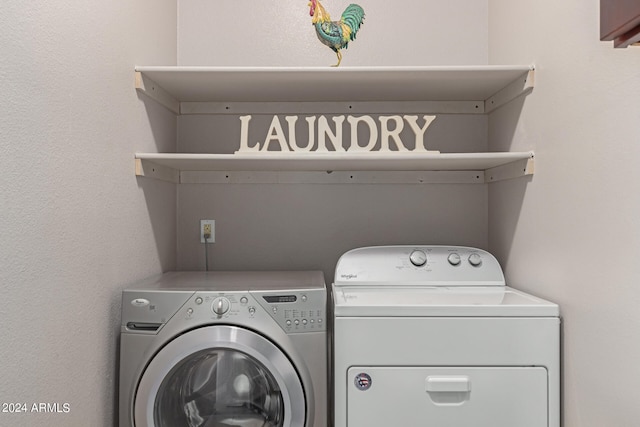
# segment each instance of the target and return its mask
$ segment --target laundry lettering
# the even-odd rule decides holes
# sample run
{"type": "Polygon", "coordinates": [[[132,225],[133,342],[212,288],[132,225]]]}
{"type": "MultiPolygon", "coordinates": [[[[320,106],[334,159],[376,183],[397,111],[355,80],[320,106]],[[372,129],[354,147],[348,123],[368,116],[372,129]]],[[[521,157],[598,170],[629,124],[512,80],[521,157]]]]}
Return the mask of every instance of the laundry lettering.
{"type": "Polygon", "coordinates": [[[342,153],[346,152],[355,153],[376,151],[385,152],[395,151],[402,152],[438,153],[438,151],[427,149],[424,142],[425,133],[436,117],[435,115],[423,115],[421,119],[414,115],[404,115],[380,116],[377,121],[370,116],[348,116],[345,123],[345,116],[333,116],[330,121],[324,116],[313,116],[305,117],[307,132],[306,143],[300,144],[297,135],[298,116],[284,116],[284,125],[278,115],[274,114],[263,142],[249,143],[249,128],[252,115],[240,116],[241,127],[239,148],[235,153],[255,153],[274,152],[307,153],[313,152],[322,153],[342,153]],[[415,140],[410,150],[402,140],[401,134],[405,128],[405,123],[412,132],[415,140]],[[349,144],[345,148],[343,140],[345,126],[349,128],[349,144]],[[368,132],[368,141],[360,141],[360,131],[364,127],[368,132]],[[285,126],[287,130],[285,135],[285,126]],[[379,149],[375,150],[378,145],[379,149]]]}

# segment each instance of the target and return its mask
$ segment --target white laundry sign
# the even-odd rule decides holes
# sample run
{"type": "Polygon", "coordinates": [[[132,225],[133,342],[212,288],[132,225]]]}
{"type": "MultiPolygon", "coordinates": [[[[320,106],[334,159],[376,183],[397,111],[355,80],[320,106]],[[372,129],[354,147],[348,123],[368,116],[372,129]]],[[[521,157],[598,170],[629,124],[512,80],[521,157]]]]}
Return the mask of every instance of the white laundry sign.
{"type": "Polygon", "coordinates": [[[296,126],[299,116],[284,116],[288,130],[286,138],[281,120],[278,115],[274,115],[263,143],[259,141],[252,145],[249,144],[249,127],[252,115],[240,116],[241,127],[240,140],[240,146],[236,153],[287,152],[291,153],[366,152],[371,152],[379,144],[379,149],[374,151],[387,152],[393,151],[402,152],[438,153],[438,151],[427,150],[424,143],[424,136],[427,129],[435,119],[436,115],[424,115],[421,120],[423,125],[419,125],[419,117],[414,115],[405,115],[379,116],[377,121],[370,116],[346,116],[350,129],[350,139],[348,147],[343,146],[343,131],[345,119],[344,115],[332,117],[333,126],[325,116],[311,116],[303,118],[307,122],[308,132],[308,138],[305,144],[299,145],[296,136],[296,126]],[[405,128],[405,123],[412,130],[415,138],[413,149],[409,150],[401,138],[401,133],[405,128]],[[363,125],[368,129],[368,141],[362,145],[359,140],[359,130],[363,125]]]}

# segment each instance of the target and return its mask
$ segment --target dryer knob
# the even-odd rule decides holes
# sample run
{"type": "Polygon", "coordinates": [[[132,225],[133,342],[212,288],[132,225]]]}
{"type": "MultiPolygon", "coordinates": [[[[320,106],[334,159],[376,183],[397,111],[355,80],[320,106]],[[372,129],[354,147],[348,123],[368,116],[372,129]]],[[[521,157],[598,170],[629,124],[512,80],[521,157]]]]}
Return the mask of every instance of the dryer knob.
{"type": "Polygon", "coordinates": [[[471,265],[477,267],[481,265],[482,263],[482,259],[480,255],[476,253],[472,253],[469,257],[468,260],[471,265]]]}
{"type": "Polygon", "coordinates": [[[450,253],[448,257],[448,261],[451,265],[456,266],[460,264],[461,260],[461,258],[459,254],[457,253],[450,253]]]}
{"type": "Polygon", "coordinates": [[[410,260],[412,264],[419,267],[425,265],[427,261],[427,256],[425,252],[421,250],[414,250],[410,255],[410,260]]]}
{"type": "Polygon", "coordinates": [[[223,297],[219,297],[215,299],[214,300],[212,306],[212,311],[219,316],[221,316],[225,314],[230,308],[230,302],[227,298],[223,297]]]}

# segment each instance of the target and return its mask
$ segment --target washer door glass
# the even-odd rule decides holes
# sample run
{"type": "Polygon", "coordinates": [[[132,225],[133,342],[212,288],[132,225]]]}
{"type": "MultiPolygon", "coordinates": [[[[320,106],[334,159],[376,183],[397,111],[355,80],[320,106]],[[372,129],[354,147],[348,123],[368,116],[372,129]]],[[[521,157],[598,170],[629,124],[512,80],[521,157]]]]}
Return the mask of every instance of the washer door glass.
{"type": "Polygon", "coordinates": [[[222,349],[207,349],[185,358],[170,372],[161,385],[156,398],[154,419],[158,427],[188,426],[193,427],[216,426],[279,427],[283,425],[284,413],[283,397],[277,382],[271,373],[256,359],[239,351],[222,349]]]}
{"type": "Polygon", "coordinates": [[[186,332],[170,341],[155,354],[141,376],[135,395],[133,419],[135,427],[300,427],[305,425],[307,414],[307,404],[303,387],[298,372],[283,351],[271,341],[259,334],[236,326],[218,325],[204,327],[186,332]]]}

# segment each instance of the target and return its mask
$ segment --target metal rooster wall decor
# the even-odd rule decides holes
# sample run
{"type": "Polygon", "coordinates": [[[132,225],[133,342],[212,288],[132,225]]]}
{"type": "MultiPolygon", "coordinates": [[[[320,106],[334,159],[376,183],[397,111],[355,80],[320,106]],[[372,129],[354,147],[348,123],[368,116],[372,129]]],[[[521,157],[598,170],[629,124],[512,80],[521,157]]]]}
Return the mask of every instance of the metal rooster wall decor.
{"type": "Polygon", "coordinates": [[[329,14],[324,8],[319,0],[312,0],[307,4],[310,8],[310,15],[319,40],[334,51],[337,55],[338,63],[332,66],[336,67],[340,65],[342,58],[341,49],[348,47],[348,43],[356,38],[357,33],[364,20],[365,14],[363,8],[356,4],[350,4],[342,14],[340,21],[331,21],[329,14]]]}

